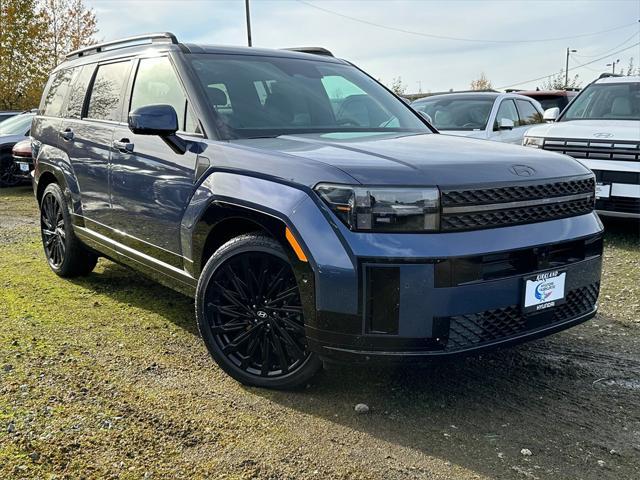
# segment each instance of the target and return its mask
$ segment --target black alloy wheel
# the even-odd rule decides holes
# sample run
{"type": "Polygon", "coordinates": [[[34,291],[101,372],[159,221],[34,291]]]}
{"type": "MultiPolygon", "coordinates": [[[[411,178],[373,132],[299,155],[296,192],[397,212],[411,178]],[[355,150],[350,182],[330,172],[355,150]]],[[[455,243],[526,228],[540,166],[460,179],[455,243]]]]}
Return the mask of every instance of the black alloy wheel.
{"type": "Polygon", "coordinates": [[[12,187],[18,185],[22,180],[20,177],[16,175],[17,171],[17,165],[14,163],[12,158],[7,158],[0,161],[0,187],[12,187]]]}
{"type": "Polygon", "coordinates": [[[62,189],[58,184],[52,183],[47,186],[43,192],[40,204],[40,222],[42,241],[46,257],[50,267],[56,274],[62,277],[75,277],[89,274],[97,264],[98,256],[79,241],[74,232],[69,212],[67,210],[62,189]]]}
{"type": "Polygon", "coordinates": [[[292,268],[279,244],[270,238],[258,235],[244,235],[225,244],[212,258],[205,268],[198,287],[197,310],[200,329],[212,355],[224,370],[242,383],[273,388],[288,388],[298,385],[312,376],[319,369],[320,361],[309,351],[306,340],[302,307],[297,283],[292,268]]]}
{"type": "Polygon", "coordinates": [[[58,201],[52,193],[48,193],[42,198],[41,211],[41,228],[45,253],[51,267],[58,270],[62,265],[65,259],[66,249],[65,241],[66,235],[62,208],[58,201]]]}

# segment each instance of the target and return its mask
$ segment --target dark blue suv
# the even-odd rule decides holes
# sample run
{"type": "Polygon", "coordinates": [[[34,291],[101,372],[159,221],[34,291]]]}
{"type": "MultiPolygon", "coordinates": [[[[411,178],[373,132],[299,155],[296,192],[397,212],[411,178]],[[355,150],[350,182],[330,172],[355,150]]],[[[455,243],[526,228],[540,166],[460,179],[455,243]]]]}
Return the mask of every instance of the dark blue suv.
{"type": "Polygon", "coordinates": [[[594,176],[588,169],[568,156],[515,146],[439,135],[417,112],[361,70],[321,49],[309,52],[202,46],[181,43],[166,32],[97,45],[74,52],[52,73],[32,128],[35,165],[33,185],[41,210],[42,239],[49,265],[60,277],[90,274],[100,255],[129,266],[195,298],[197,323],[208,349],[221,368],[242,383],[283,389],[306,382],[327,361],[415,360],[466,353],[543,336],[587,320],[595,314],[600,281],[603,228],[594,211],[594,176]]]}

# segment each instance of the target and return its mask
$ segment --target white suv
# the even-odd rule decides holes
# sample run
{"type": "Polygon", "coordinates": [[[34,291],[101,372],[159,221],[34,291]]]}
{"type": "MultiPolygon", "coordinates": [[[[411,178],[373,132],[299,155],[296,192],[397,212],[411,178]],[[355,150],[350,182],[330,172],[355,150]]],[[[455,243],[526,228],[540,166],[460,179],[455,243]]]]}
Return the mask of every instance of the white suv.
{"type": "Polygon", "coordinates": [[[570,103],[560,115],[557,108],[545,110],[545,120],[555,120],[555,122],[530,128],[525,134],[523,145],[567,154],[579,160],[595,173],[597,182],[596,207],[600,214],[615,216],[640,218],[640,76],[614,77],[610,76],[593,81],[570,103]]]}

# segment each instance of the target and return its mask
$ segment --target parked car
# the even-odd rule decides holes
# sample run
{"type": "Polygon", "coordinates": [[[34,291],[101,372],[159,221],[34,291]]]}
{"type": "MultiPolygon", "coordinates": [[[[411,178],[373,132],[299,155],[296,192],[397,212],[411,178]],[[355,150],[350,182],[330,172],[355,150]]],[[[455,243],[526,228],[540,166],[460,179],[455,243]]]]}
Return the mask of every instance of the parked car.
{"type": "Polygon", "coordinates": [[[539,102],[543,110],[557,107],[561,112],[578,94],[580,89],[570,89],[566,90],[541,90],[519,91],[517,92],[518,94],[532,98],[539,102]]]}
{"type": "Polygon", "coordinates": [[[12,149],[15,144],[29,135],[32,120],[35,116],[35,112],[25,112],[14,116],[0,123],[0,187],[6,187],[15,185],[19,183],[21,179],[14,177],[15,169],[12,153],[12,149]]]}
{"type": "Polygon", "coordinates": [[[601,275],[602,226],[594,211],[594,174],[572,158],[515,146],[437,134],[423,117],[379,83],[348,62],[330,56],[280,50],[180,44],[172,34],[165,33],[91,46],[71,54],[51,74],[32,130],[35,165],[33,184],[40,211],[43,247],[51,269],[62,278],[90,274],[100,254],[131,267],[195,298],[197,323],[207,348],[223,370],[245,384],[282,389],[305,383],[327,361],[414,360],[476,352],[543,336],[583,322],[595,315],[601,275]]]}
{"type": "Polygon", "coordinates": [[[20,113],[19,111],[0,111],[0,123],[20,113]]]}
{"type": "Polygon", "coordinates": [[[14,178],[20,181],[30,181],[30,173],[34,167],[33,163],[31,137],[16,143],[12,150],[12,154],[14,161],[14,178]]]}
{"type": "Polygon", "coordinates": [[[516,144],[521,144],[525,132],[532,124],[542,123],[543,111],[538,102],[522,95],[487,92],[467,92],[432,96],[413,101],[412,107],[424,113],[431,119],[432,123],[440,132],[452,135],[471,137],[516,144]]]}
{"type": "Polygon", "coordinates": [[[596,208],[601,215],[640,218],[640,76],[615,77],[607,76],[590,83],[560,115],[558,108],[547,110],[544,116],[555,123],[535,127],[528,131],[524,140],[524,145],[566,154],[576,158],[595,173],[597,182],[597,194],[596,208]]]}

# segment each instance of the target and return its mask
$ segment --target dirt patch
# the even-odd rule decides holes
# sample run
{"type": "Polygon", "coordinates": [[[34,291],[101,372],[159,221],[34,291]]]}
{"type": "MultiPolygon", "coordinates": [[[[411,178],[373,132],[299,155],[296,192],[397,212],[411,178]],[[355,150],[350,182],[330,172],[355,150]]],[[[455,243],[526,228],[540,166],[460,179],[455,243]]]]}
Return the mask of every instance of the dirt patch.
{"type": "Polygon", "coordinates": [[[635,479],[640,477],[640,242],[632,224],[607,224],[604,285],[598,317],[577,328],[516,348],[453,362],[436,362],[420,368],[334,368],[324,372],[306,388],[295,392],[274,392],[242,387],[222,373],[209,358],[194,325],[192,300],[141,278],[137,274],[103,259],[90,277],[73,281],[60,280],[47,269],[38,235],[36,207],[29,189],[0,190],[0,450],[0,478],[133,478],[414,479],[635,479]],[[369,414],[359,415],[353,411],[358,402],[369,405],[369,414]]]}

